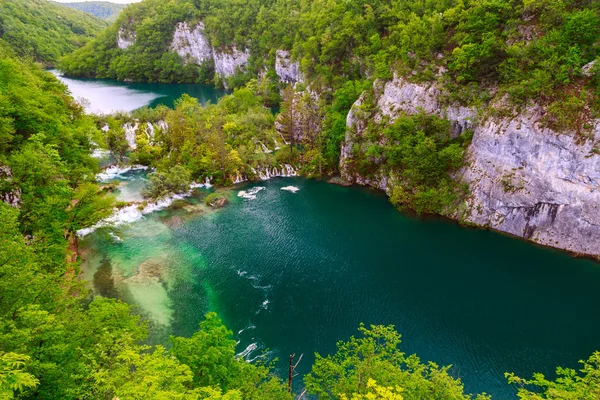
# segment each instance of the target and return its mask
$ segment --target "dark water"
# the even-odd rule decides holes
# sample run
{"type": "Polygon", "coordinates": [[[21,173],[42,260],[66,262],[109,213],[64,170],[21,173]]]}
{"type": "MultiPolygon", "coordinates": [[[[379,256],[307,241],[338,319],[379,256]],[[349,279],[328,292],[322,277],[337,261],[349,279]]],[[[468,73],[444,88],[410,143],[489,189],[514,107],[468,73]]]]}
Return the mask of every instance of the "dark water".
{"type": "Polygon", "coordinates": [[[89,105],[86,110],[92,113],[106,114],[121,111],[129,112],[145,106],[154,107],[158,105],[165,105],[169,107],[173,107],[175,100],[186,94],[196,98],[203,104],[209,102],[214,103],[228,91],[222,89],[218,89],[211,85],[199,84],[171,84],[149,83],[127,83],[111,80],[89,79],[68,77],[62,76],[57,70],[51,70],[60,80],[68,86],[74,98],[79,99],[83,98],[89,100],[89,105]]]}
{"type": "Polygon", "coordinates": [[[358,324],[394,324],[403,337],[402,350],[443,365],[454,364],[453,373],[463,379],[469,392],[489,392],[496,398],[515,398],[514,389],[505,384],[504,372],[511,371],[528,378],[535,370],[552,376],[556,365],[577,367],[577,361],[600,349],[600,309],[596,304],[600,278],[600,265],[483,230],[468,229],[443,220],[424,220],[403,215],[390,205],[383,194],[359,188],[346,188],[308,180],[284,178],[258,184],[265,187],[253,201],[236,197],[237,191],[248,187],[236,188],[231,204],[218,212],[182,215],[182,210],[155,213],[117,232],[123,240],[122,244],[100,239],[100,232],[89,238],[87,247],[130,277],[142,263],[154,260],[168,271],[161,285],[132,290],[139,304],[147,302],[146,310],[169,322],[173,334],[190,335],[206,311],[216,310],[240,340],[239,351],[251,359],[268,347],[270,357],[278,357],[282,373],[289,353],[305,354],[299,373],[306,373],[314,359],[313,352],[333,353],[336,342],[357,333],[358,324]],[[301,188],[297,193],[279,190],[288,184],[301,188]]]}

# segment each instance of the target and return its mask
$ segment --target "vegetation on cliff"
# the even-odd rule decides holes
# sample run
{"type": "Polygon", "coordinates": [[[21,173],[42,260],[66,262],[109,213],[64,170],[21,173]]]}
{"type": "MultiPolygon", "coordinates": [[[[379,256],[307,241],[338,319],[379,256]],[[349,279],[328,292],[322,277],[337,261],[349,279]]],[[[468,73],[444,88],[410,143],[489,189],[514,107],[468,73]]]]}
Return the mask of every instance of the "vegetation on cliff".
{"type": "Polygon", "coordinates": [[[114,21],[126,5],[103,1],[91,1],[87,2],[58,3],[56,3],[62,6],[82,11],[95,16],[104,20],[110,21],[114,21]]]}
{"type": "MultiPolygon", "coordinates": [[[[160,2],[152,0],[132,9],[120,22],[145,11],[149,18],[133,20],[138,38],[148,38],[147,45],[125,53],[115,47],[116,26],[65,61],[65,65],[100,76],[128,77],[132,71],[148,80],[198,79],[201,75],[196,66],[185,66],[171,53],[165,52],[170,31],[159,29],[181,19],[204,19],[213,46],[253,44],[253,54],[271,54],[267,49],[288,48],[300,62],[321,96],[319,131],[307,114],[314,99],[290,90],[284,96],[282,138],[274,128],[274,116],[262,106],[266,84],[253,82],[205,109],[192,98],[183,97],[173,109],[140,110],[134,116],[150,123],[167,122],[169,135],[157,128],[154,138],[138,130],[137,148],[131,155],[135,161],[158,167],[151,190],[159,194],[183,189],[189,180],[209,176],[223,184],[257,168],[302,160],[312,175],[334,170],[345,130],[345,115],[373,78],[387,79],[410,68],[420,71],[413,79],[431,79],[439,67],[449,68],[446,82],[457,98],[475,103],[488,96],[482,88],[494,81],[517,102],[532,99],[547,102],[553,123],[570,124],[583,105],[593,115],[595,102],[586,100],[596,92],[594,77],[581,77],[580,67],[597,56],[598,4],[590,1],[468,1],[327,2],[277,1],[265,8],[260,1],[242,2],[237,0],[160,2]],[[532,20],[534,36],[522,30],[532,20]],[[266,152],[280,140],[280,152],[266,152]],[[528,40],[514,41],[517,36],[527,34],[528,40]],[[295,144],[284,149],[283,140],[295,144]],[[296,118],[303,123],[297,133],[296,118]]],[[[104,398],[235,399],[292,399],[285,385],[267,365],[248,363],[235,356],[235,340],[216,315],[209,313],[191,338],[171,337],[171,348],[143,345],[147,332],[146,323],[121,302],[101,297],[88,298],[88,291],[78,279],[74,232],[110,214],[114,202],[93,181],[99,166],[90,156],[94,143],[103,142],[121,156],[129,152],[121,117],[106,117],[109,133],[99,131],[96,117],[87,116],[56,79],[20,54],[50,63],[73,47],[71,33],[59,33],[61,41],[44,40],[38,31],[31,33],[32,47],[19,36],[19,6],[42,4],[38,1],[3,3],[0,7],[0,102],[0,196],[16,200],[12,206],[0,201],[0,397],[60,399],[104,398]]],[[[307,391],[319,398],[469,399],[462,384],[447,369],[401,353],[399,335],[389,326],[360,327],[360,337],[339,343],[336,355],[318,357],[305,381],[307,391]]],[[[449,175],[462,163],[464,138],[451,138],[448,122],[428,115],[403,116],[383,130],[388,143],[370,144],[365,151],[366,158],[379,159],[399,177],[400,193],[391,197],[424,211],[439,212],[439,202],[459,190],[449,182],[449,175]]],[[[582,370],[558,369],[554,382],[538,374],[527,380],[508,374],[508,381],[518,385],[520,399],[598,399],[600,383],[600,353],[582,363],[582,370]]],[[[248,67],[248,74],[259,71],[267,62],[255,57],[248,67]]],[[[369,163],[359,160],[356,168],[369,168],[369,163]]]]}
{"type": "Polygon", "coordinates": [[[102,31],[107,26],[106,22],[88,14],[80,11],[69,9],[45,0],[13,0],[0,2],[0,37],[11,46],[18,55],[29,57],[48,66],[53,66],[62,57],[85,44],[102,31]]]}

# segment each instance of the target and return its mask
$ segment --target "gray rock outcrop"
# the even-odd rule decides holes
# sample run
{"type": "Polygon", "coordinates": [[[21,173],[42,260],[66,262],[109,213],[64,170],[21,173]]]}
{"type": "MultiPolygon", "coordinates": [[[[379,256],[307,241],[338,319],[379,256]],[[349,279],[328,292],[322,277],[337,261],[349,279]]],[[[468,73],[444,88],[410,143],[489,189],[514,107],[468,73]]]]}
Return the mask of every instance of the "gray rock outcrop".
{"type": "MultiPolygon", "coordinates": [[[[420,110],[446,118],[453,123],[455,134],[466,128],[473,129],[474,135],[467,154],[467,163],[457,177],[467,183],[470,189],[466,211],[456,212],[453,217],[464,221],[510,234],[541,244],[591,256],[600,256],[600,157],[598,150],[600,139],[600,120],[595,121],[593,131],[587,138],[579,137],[575,133],[554,131],[542,125],[543,109],[534,106],[511,117],[490,117],[478,122],[476,110],[457,106],[443,106],[440,102],[441,90],[434,85],[414,84],[399,78],[384,84],[376,84],[375,92],[376,100],[375,114],[369,117],[380,121],[387,120],[392,121],[402,112],[413,114],[420,110]]],[[[340,166],[344,180],[386,190],[390,177],[380,170],[367,180],[351,169],[353,145],[368,125],[360,108],[365,96],[361,96],[348,115],[346,136],[342,146],[340,166]]]]}
{"type": "Polygon", "coordinates": [[[118,32],[116,40],[117,47],[120,49],[126,49],[135,43],[136,37],[136,35],[134,31],[130,31],[125,29],[121,27],[118,32]]]}
{"type": "Polygon", "coordinates": [[[173,36],[173,41],[170,48],[173,50],[187,63],[201,64],[206,62],[210,62],[213,58],[213,51],[207,38],[204,33],[204,24],[201,22],[197,24],[195,28],[190,28],[186,22],[180,22],[177,26],[173,36]]]}
{"type": "MultiPolygon", "coordinates": [[[[21,203],[21,197],[22,193],[20,187],[14,187],[14,188],[4,193],[0,192],[0,201],[6,203],[12,207],[16,208],[20,207],[21,203]]],[[[1,183],[7,183],[11,186],[13,178],[12,172],[10,167],[0,165],[0,181],[5,181],[1,183]]]]}
{"type": "Polygon", "coordinates": [[[299,63],[291,61],[291,56],[289,51],[283,50],[276,50],[275,71],[279,78],[280,82],[291,83],[302,82],[303,78],[300,72],[299,63]]]}
{"type": "Polygon", "coordinates": [[[234,75],[238,70],[242,70],[248,62],[249,56],[249,52],[246,48],[243,52],[239,50],[234,46],[228,51],[214,51],[214,59],[215,73],[221,77],[228,77],[234,75]]]}

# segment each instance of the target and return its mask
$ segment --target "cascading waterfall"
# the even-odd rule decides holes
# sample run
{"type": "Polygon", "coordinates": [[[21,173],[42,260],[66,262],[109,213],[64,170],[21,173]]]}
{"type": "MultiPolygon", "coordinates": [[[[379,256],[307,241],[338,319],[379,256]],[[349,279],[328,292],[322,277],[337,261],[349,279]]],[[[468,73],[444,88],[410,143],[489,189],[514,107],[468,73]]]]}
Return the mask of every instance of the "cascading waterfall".
{"type": "Polygon", "coordinates": [[[168,123],[167,122],[163,120],[159,120],[156,125],[157,125],[158,128],[161,129],[162,132],[165,133],[168,131],[169,127],[168,123]]]}
{"type": "Polygon", "coordinates": [[[272,153],[273,151],[269,149],[268,148],[263,142],[259,141],[258,140],[258,144],[259,142],[262,148],[263,153],[268,154],[272,153]]]}
{"type": "Polygon", "coordinates": [[[233,184],[238,184],[244,182],[248,180],[246,176],[244,175],[242,175],[238,172],[235,177],[236,178],[232,179],[233,184]]]}
{"type": "Polygon", "coordinates": [[[279,132],[280,135],[283,141],[284,145],[289,145],[289,142],[286,141],[285,138],[281,132],[279,132]]]}
{"type": "Polygon", "coordinates": [[[130,149],[135,150],[136,148],[136,132],[138,128],[138,124],[137,121],[133,127],[129,122],[125,124],[124,123],[123,128],[125,132],[126,139],[129,145],[130,149]]]}
{"type": "Polygon", "coordinates": [[[293,169],[295,168],[289,164],[285,164],[278,166],[281,168],[274,167],[270,169],[267,167],[263,168],[258,166],[258,170],[251,168],[251,171],[262,180],[266,180],[270,179],[274,177],[287,177],[298,176],[297,170],[293,169]]]}
{"type": "Polygon", "coordinates": [[[276,139],[274,138],[273,137],[274,145],[275,145],[274,150],[276,151],[280,149],[280,147],[276,139]]]}
{"type": "Polygon", "coordinates": [[[153,125],[149,122],[147,122],[147,126],[145,130],[146,136],[147,137],[150,144],[152,145],[154,142],[155,130],[153,125]]]}

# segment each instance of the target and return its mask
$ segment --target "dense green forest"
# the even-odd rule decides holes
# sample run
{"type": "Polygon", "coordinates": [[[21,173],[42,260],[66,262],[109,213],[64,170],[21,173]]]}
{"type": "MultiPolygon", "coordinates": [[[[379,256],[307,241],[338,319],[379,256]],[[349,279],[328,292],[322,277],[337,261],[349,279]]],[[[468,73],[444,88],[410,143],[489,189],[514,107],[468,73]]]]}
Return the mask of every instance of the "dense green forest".
{"type": "MultiPolygon", "coordinates": [[[[96,144],[110,149],[121,158],[158,168],[147,193],[155,198],[184,187],[192,180],[210,176],[224,185],[242,175],[252,177],[252,169],[280,167],[289,163],[311,177],[336,172],[346,113],[363,92],[362,113],[371,112],[372,80],[417,72],[411,79],[432,80],[440,67],[449,69],[443,81],[462,102],[485,101],[493,84],[517,103],[532,99],[543,102],[556,112],[556,124],[571,124],[584,98],[594,116],[597,80],[581,75],[581,67],[598,56],[599,6],[593,1],[530,0],[349,2],[333,1],[147,0],[126,10],[100,37],[64,59],[64,70],[83,75],[158,81],[205,79],[206,71],[190,64],[182,68],[177,55],[166,51],[175,21],[203,19],[213,47],[251,45],[252,57],[246,73],[233,78],[238,90],[204,109],[195,99],[184,95],[173,108],[140,109],[130,116],[87,116],[61,83],[33,60],[50,64],[99,30],[102,24],[79,13],[63,14],[41,0],[0,3],[0,197],[0,270],[0,399],[295,399],[271,364],[249,363],[235,356],[236,341],[217,315],[209,313],[190,338],[173,337],[163,346],[144,346],[148,324],[120,301],[90,295],[79,275],[75,232],[111,214],[116,201],[94,181],[99,165],[90,155],[96,144]],[[279,133],[275,128],[275,116],[265,107],[280,95],[273,73],[274,49],[290,49],[320,96],[317,100],[301,85],[283,91],[279,133]],[[135,151],[128,149],[122,125],[135,119],[156,124],[166,121],[169,135],[157,128],[152,140],[139,129],[135,151]],[[115,40],[119,25],[133,20],[139,44],[126,51],[116,49],[115,40]],[[263,67],[270,69],[263,79],[253,80],[263,67]],[[297,137],[294,124],[299,123],[304,135],[297,137]]],[[[319,355],[303,383],[308,393],[322,399],[487,399],[486,394],[470,395],[449,369],[401,352],[400,336],[391,326],[360,326],[357,336],[338,343],[335,355],[319,355]]],[[[407,186],[392,192],[392,200],[424,212],[438,212],[463,190],[448,178],[462,164],[469,133],[451,139],[447,120],[421,114],[403,117],[387,127],[372,125],[369,130],[383,130],[390,144],[370,149],[368,157],[384,158],[389,167],[405,175],[407,186]]],[[[555,380],[536,374],[529,380],[507,373],[507,384],[515,384],[520,399],[600,399],[600,352],[581,363],[581,371],[559,368],[555,380]]],[[[368,174],[370,165],[367,159],[355,167],[368,174]]]]}
{"type": "Polygon", "coordinates": [[[103,1],[92,1],[88,2],[59,3],[56,4],[66,7],[86,12],[104,20],[111,21],[116,20],[117,16],[122,10],[125,6],[124,4],[120,4],[103,1]]]}
{"type": "MultiPolygon", "coordinates": [[[[191,338],[172,337],[168,349],[162,346],[148,347],[142,343],[147,334],[146,323],[121,302],[100,297],[90,298],[84,284],[77,279],[78,266],[73,246],[73,232],[83,226],[88,226],[110,212],[113,202],[94,182],[97,163],[89,156],[93,140],[103,140],[96,118],[85,115],[56,79],[29,61],[20,59],[0,40],[0,97],[2,193],[20,193],[16,208],[0,201],[1,224],[0,229],[0,395],[5,398],[82,399],[86,398],[159,399],[293,399],[284,382],[273,373],[270,364],[250,364],[234,356],[236,343],[231,333],[214,314],[209,313],[191,338]]],[[[339,343],[337,353],[327,356],[318,356],[305,380],[306,391],[323,399],[469,399],[460,380],[450,376],[449,368],[421,361],[400,351],[400,337],[391,326],[360,327],[358,336],[339,343]]],[[[519,398],[526,399],[597,399],[600,394],[600,352],[582,364],[582,370],[558,369],[559,380],[549,381],[539,374],[528,380],[507,374],[508,381],[519,385],[519,398]]],[[[172,113],[183,121],[199,112],[197,119],[192,120],[203,133],[216,135],[214,143],[199,143],[200,151],[210,151],[212,145],[219,149],[219,132],[204,131],[207,120],[220,117],[219,125],[235,127],[244,124],[246,118],[268,119],[264,112],[254,109],[256,101],[249,86],[204,111],[200,111],[196,102],[184,97],[174,110],[145,111],[172,113]]],[[[172,138],[186,140],[184,129],[172,138]]],[[[185,157],[185,151],[180,150],[178,157],[185,157]]]]}
{"type": "Polygon", "coordinates": [[[253,78],[265,105],[275,105],[284,100],[282,116],[313,115],[302,122],[282,125],[298,156],[291,155],[307,176],[324,176],[338,173],[341,145],[346,132],[346,117],[353,103],[365,92],[365,100],[361,107],[370,132],[354,145],[352,170],[369,179],[379,165],[398,177],[392,184],[392,201],[399,206],[422,212],[448,214],[465,198],[465,189],[453,182],[452,176],[464,163],[464,148],[469,145],[470,133],[465,131],[460,138],[450,138],[447,122],[406,116],[392,128],[368,118],[373,111],[373,83],[400,77],[416,82],[434,82],[445,90],[442,103],[456,103],[482,109],[484,105],[487,114],[505,115],[534,102],[545,108],[543,124],[558,131],[570,130],[585,138],[592,128],[591,120],[599,114],[600,63],[592,63],[600,54],[600,4],[594,1],[554,0],[417,1],[409,0],[358,2],[341,1],[259,0],[244,2],[236,0],[183,0],[175,1],[147,0],[127,8],[115,23],[96,39],[62,60],[61,67],[66,73],[82,76],[156,82],[203,82],[212,78],[211,66],[185,63],[170,47],[177,22],[186,21],[193,27],[199,20],[204,23],[206,35],[213,49],[226,52],[233,47],[249,49],[250,55],[246,68],[227,78],[229,87],[242,87],[253,78]],[[275,54],[278,49],[288,50],[300,66],[306,80],[295,87],[296,94],[280,95],[285,85],[279,82],[275,70],[275,54]],[[136,35],[136,41],[125,50],[115,44],[119,29],[136,35]],[[433,158],[419,165],[419,150],[433,149],[433,158]],[[389,147],[380,143],[398,143],[389,147]],[[303,104],[293,97],[304,99],[303,104]],[[385,129],[384,137],[377,136],[385,129]]]}
{"type": "Polygon", "coordinates": [[[48,66],[54,65],[59,58],[86,44],[90,39],[102,31],[106,26],[105,22],[84,12],[69,9],[45,0],[11,0],[0,2],[0,38],[11,45],[14,50],[21,56],[27,56],[48,66]]]}

